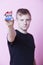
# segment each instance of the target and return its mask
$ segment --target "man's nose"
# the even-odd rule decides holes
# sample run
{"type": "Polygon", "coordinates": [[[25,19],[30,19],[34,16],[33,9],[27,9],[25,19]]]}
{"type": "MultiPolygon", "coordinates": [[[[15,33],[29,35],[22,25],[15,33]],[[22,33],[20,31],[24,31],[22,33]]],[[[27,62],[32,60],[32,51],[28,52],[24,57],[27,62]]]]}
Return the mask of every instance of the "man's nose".
{"type": "Polygon", "coordinates": [[[27,24],[26,20],[24,20],[24,24],[27,24]]]}

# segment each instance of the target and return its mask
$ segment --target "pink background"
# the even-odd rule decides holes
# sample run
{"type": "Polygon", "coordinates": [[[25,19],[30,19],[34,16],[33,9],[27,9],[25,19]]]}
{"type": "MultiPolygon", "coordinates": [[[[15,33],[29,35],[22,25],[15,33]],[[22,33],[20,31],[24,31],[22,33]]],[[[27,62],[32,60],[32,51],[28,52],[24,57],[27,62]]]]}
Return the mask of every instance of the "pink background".
{"type": "MultiPolygon", "coordinates": [[[[12,0],[0,0],[0,65],[9,65],[10,57],[7,44],[7,27],[4,21],[4,13],[9,10],[12,10],[13,12],[13,16],[15,20],[15,14],[17,9],[20,8],[25,8],[29,9],[32,15],[32,19],[30,27],[28,30],[29,33],[33,34],[35,41],[36,49],[35,50],[35,54],[36,64],[39,65],[43,65],[43,0],[14,0],[16,1],[12,0]]],[[[18,22],[15,22],[15,27],[14,25],[15,29],[17,27],[16,23],[18,22]]]]}

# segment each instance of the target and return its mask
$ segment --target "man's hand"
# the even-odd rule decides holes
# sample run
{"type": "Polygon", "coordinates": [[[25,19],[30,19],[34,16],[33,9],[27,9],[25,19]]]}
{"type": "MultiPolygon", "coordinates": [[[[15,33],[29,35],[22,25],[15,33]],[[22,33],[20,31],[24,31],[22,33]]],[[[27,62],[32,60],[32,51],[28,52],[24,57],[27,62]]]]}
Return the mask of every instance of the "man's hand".
{"type": "Polygon", "coordinates": [[[8,28],[9,28],[13,27],[14,23],[14,19],[10,21],[6,21],[5,19],[5,22],[8,28]]]}

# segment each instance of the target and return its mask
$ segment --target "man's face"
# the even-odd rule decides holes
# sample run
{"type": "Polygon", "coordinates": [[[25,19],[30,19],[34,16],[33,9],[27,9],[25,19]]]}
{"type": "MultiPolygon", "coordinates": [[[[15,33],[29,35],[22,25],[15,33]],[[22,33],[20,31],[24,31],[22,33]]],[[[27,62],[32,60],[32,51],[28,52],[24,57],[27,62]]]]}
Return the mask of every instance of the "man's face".
{"type": "Polygon", "coordinates": [[[17,20],[19,28],[22,30],[27,31],[28,27],[30,26],[31,18],[29,15],[30,14],[21,15],[21,17],[18,13],[17,18],[17,20]]]}

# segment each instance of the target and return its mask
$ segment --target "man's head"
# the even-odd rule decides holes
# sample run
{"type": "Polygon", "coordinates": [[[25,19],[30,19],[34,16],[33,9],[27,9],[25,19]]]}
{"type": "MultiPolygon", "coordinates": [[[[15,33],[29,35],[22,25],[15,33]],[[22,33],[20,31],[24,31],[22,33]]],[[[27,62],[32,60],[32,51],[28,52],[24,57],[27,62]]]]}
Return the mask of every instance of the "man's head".
{"type": "Polygon", "coordinates": [[[16,14],[16,18],[18,22],[18,25],[20,29],[26,31],[28,28],[30,24],[31,20],[31,15],[28,9],[20,8],[22,9],[18,9],[16,14]]]}

